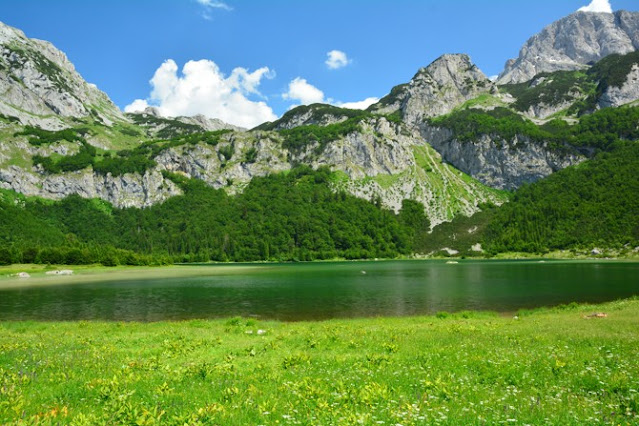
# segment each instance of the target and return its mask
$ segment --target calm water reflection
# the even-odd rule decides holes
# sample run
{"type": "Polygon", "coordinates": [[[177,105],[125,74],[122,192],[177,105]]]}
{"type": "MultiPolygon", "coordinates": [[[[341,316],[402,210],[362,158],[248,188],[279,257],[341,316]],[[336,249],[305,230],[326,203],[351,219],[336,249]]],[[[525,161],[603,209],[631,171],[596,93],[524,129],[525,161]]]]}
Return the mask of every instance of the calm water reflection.
{"type": "Polygon", "coordinates": [[[572,302],[602,302],[639,294],[639,263],[533,262],[471,261],[453,265],[437,261],[403,261],[399,262],[329,263],[261,266],[242,274],[232,273],[233,266],[211,266],[214,276],[107,282],[0,290],[0,320],[80,320],[147,321],[226,317],[240,315],[288,321],[353,317],[421,315],[444,311],[477,310],[507,311],[572,302]]]}

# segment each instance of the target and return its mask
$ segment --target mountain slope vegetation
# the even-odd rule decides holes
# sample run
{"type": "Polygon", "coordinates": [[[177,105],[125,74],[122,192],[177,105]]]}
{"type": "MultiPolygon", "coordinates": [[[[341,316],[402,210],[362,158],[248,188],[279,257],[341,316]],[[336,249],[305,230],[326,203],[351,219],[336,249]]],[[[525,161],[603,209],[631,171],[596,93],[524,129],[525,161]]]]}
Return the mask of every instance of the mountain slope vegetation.
{"type": "Polygon", "coordinates": [[[27,199],[5,191],[0,204],[0,262],[74,263],[135,264],[154,262],[293,260],[329,259],[338,257],[353,259],[381,257],[390,258],[411,253],[415,232],[430,226],[419,203],[407,201],[398,215],[370,202],[339,192],[332,192],[327,184],[333,175],[325,168],[315,171],[302,166],[287,173],[254,179],[240,196],[228,196],[224,191],[213,189],[196,180],[189,180],[179,175],[169,176],[184,188],[185,194],[148,209],[117,209],[100,200],[87,200],[75,195],[59,202],[37,199],[27,199]]]}
{"type": "Polygon", "coordinates": [[[600,154],[589,162],[560,171],[544,180],[521,188],[515,193],[511,201],[497,211],[485,233],[485,247],[490,253],[507,252],[535,252],[542,253],[559,249],[605,247],[639,246],[639,177],[639,143],[625,143],[610,152],[600,154]]]}

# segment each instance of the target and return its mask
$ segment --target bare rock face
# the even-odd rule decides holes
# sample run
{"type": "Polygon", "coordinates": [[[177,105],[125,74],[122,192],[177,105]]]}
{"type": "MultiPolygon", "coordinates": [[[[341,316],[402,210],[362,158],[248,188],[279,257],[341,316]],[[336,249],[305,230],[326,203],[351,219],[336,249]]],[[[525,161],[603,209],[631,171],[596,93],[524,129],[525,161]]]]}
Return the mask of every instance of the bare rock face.
{"type": "Polygon", "coordinates": [[[430,127],[424,126],[421,133],[426,139],[442,156],[449,163],[483,183],[493,188],[509,190],[514,190],[523,184],[535,182],[569,166],[583,162],[586,158],[576,153],[560,153],[553,150],[543,143],[536,143],[523,136],[517,136],[512,140],[505,141],[492,135],[483,135],[472,141],[458,141],[450,130],[444,128],[430,127]]]}
{"type": "Polygon", "coordinates": [[[155,159],[160,169],[203,180],[215,188],[222,188],[231,193],[237,193],[254,178],[288,170],[298,164],[305,164],[315,168],[326,166],[341,173],[344,179],[334,184],[336,188],[361,198],[379,201],[388,208],[399,211],[403,200],[409,198],[422,202],[433,226],[448,220],[459,214],[471,215],[478,211],[478,204],[489,201],[499,205],[506,200],[503,196],[489,189],[443,162],[440,155],[424,142],[418,131],[403,124],[393,123],[382,117],[363,119],[360,123],[360,130],[343,135],[320,149],[318,143],[309,143],[305,148],[298,151],[290,151],[283,147],[282,134],[270,131],[260,131],[226,134],[217,147],[202,145],[186,145],[165,151],[155,159]],[[233,157],[225,158],[219,152],[233,145],[233,157]],[[249,150],[255,150],[256,156],[249,162],[246,155],[249,150]]]}
{"type": "Polygon", "coordinates": [[[413,78],[409,84],[396,87],[391,94],[372,107],[372,111],[382,113],[390,113],[400,109],[402,113],[404,121],[410,124],[419,124],[426,118],[434,117],[450,113],[457,106],[484,93],[497,92],[494,84],[471,61],[468,55],[462,54],[449,54],[440,57],[427,67],[420,70],[413,78]]]}
{"type": "Polygon", "coordinates": [[[498,80],[498,84],[522,83],[530,80],[540,73],[567,70],[578,70],[596,62],[611,54],[626,54],[639,49],[639,12],[618,11],[613,14],[605,13],[579,12],[570,15],[550,25],[528,40],[521,50],[518,58],[509,60],[498,80]]]}
{"type": "Polygon", "coordinates": [[[628,74],[624,83],[620,87],[608,86],[598,101],[598,106],[602,108],[609,107],[617,107],[639,100],[639,64],[634,64],[631,70],[628,74]]]}
{"type": "Polygon", "coordinates": [[[272,173],[276,173],[288,170],[292,167],[288,162],[286,153],[281,150],[281,143],[275,136],[268,133],[253,135],[245,133],[232,133],[225,136],[218,146],[214,147],[205,144],[191,145],[185,145],[167,150],[155,158],[159,170],[182,174],[187,177],[202,180],[212,187],[218,189],[224,189],[231,193],[237,193],[255,177],[262,177],[272,173]],[[230,158],[225,157],[219,151],[232,147],[232,154],[230,158]],[[251,160],[247,160],[247,154],[250,150],[254,150],[256,154],[251,160]]]}
{"type": "Polygon", "coordinates": [[[162,174],[156,170],[147,172],[143,175],[131,174],[115,177],[110,175],[105,176],[94,173],[91,169],[56,175],[44,175],[15,166],[11,166],[0,171],[0,188],[13,190],[28,196],[36,196],[58,200],[74,194],[80,195],[84,198],[100,198],[107,201],[120,208],[135,207],[147,207],[164,201],[173,196],[180,195],[181,191],[175,184],[163,178],[162,174]]]}
{"type": "Polygon", "coordinates": [[[32,125],[52,130],[66,127],[64,118],[77,118],[92,117],[97,121],[110,126],[114,120],[124,120],[120,111],[103,92],[99,91],[96,86],[87,83],[77,72],[64,53],[55,48],[51,43],[27,38],[21,31],[0,22],[0,92],[3,96],[0,100],[0,114],[10,117],[16,117],[24,124],[32,125]]]}

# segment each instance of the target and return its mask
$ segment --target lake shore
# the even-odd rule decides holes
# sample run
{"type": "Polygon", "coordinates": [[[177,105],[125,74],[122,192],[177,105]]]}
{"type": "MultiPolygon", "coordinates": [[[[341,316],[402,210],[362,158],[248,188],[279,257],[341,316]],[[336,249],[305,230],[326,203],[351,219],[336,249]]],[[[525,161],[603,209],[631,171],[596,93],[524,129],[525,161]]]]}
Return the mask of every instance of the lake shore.
{"type": "Polygon", "coordinates": [[[220,268],[213,268],[203,265],[177,265],[155,266],[125,266],[107,267],[100,265],[46,265],[29,264],[23,265],[0,266],[0,289],[7,288],[15,288],[27,285],[32,286],[63,285],[78,283],[85,283],[121,280],[137,280],[218,275],[225,274],[239,274],[245,272],[249,269],[254,270],[261,266],[266,268],[269,264],[215,264],[220,268]],[[68,270],[74,272],[70,275],[47,275],[47,272],[61,271],[68,270]],[[24,279],[17,276],[21,272],[27,273],[29,277],[24,279]]]}
{"type": "Polygon", "coordinates": [[[639,396],[635,389],[639,373],[636,352],[638,345],[639,299],[595,305],[579,305],[523,312],[517,318],[470,312],[428,317],[364,319],[298,323],[285,323],[237,318],[222,320],[142,323],[69,322],[65,323],[0,322],[0,381],[2,392],[0,423],[155,424],[305,424],[465,424],[590,424],[596,418],[607,424],[633,424],[639,421],[639,396]]]}
{"type": "MultiPolygon", "coordinates": [[[[120,280],[138,280],[239,274],[264,268],[273,267],[284,264],[277,262],[252,262],[248,263],[203,263],[156,266],[122,266],[108,267],[100,265],[49,265],[31,264],[0,266],[0,290],[28,286],[43,286],[62,285],[120,280]],[[68,270],[73,271],[72,275],[48,275],[47,272],[59,271],[68,270]],[[20,273],[27,273],[29,278],[19,278],[20,273]]],[[[543,262],[547,261],[558,262],[639,262],[639,256],[617,257],[612,258],[587,256],[569,256],[564,252],[555,252],[545,255],[538,255],[526,253],[508,253],[490,258],[476,257],[463,258],[459,257],[408,257],[400,259],[349,260],[339,259],[327,261],[299,262],[304,263],[359,262],[363,264],[374,262],[407,261],[462,262],[535,261],[543,262]]]]}

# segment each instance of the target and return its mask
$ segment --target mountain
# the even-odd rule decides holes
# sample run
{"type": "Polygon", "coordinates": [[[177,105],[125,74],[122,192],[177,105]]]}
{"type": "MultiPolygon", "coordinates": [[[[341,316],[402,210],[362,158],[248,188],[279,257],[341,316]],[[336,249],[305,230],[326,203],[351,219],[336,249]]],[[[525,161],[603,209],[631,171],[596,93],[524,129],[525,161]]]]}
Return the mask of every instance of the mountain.
{"type": "MultiPolygon", "coordinates": [[[[451,113],[429,118],[409,109],[410,104],[428,104],[431,94],[422,100],[402,103],[398,110],[405,120],[419,129],[422,136],[450,164],[490,187],[511,190],[546,177],[557,171],[586,160],[609,129],[606,125],[593,130],[595,134],[589,142],[581,140],[580,134],[587,131],[578,125],[591,119],[587,115],[604,108],[639,105],[639,52],[632,52],[625,55],[613,54],[579,71],[559,71],[539,74],[526,83],[493,86],[490,90],[464,102],[462,97],[450,105],[451,113]],[[563,140],[557,133],[565,134],[552,126],[573,126],[563,140]]],[[[464,81],[472,81],[468,76],[464,81]]]]}
{"type": "Polygon", "coordinates": [[[574,120],[584,113],[590,113],[602,108],[623,106],[634,103],[639,97],[639,50],[624,55],[614,54],[606,57],[591,67],[577,71],[560,71],[539,74],[529,81],[523,83],[502,85],[500,89],[514,98],[510,106],[514,110],[532,119],[544,121],[559,117],[570,120],[574,120]]]}
{"type": "Polygon", "coordinates": [[[81,79],[63,54],[47,43],[28,39],[19,31],[3,26],[3,53],[28,58],[23,61],[4,61],[2,71],[12,96],[12,104],[25,106],[36,100],[49,109],[46,118],[18,107],[8,107],[0,118],[0,187],[24,194],[58,200],[76,194],[86,198],[101,198],[118,208],[155,206],[184,193],[174,176],[200,180],[231,195],[242,193],[253,179],[308,166],[315,169],[326,166],[335,174],[328,184],[335,192],[343,191],[399,213],[406,198],[421,202],[432,227],[461,215],[471,216],[484,204],[500,205],[508,199],[502,189],[512,190],[587,160],[597,150],[606,149],[607,137],[626,137],[603,125],[589,126],[608,115],[587,115],[601,108],[637,102],[636,81],[639,65],[634,54],[612,56],[580,71],[541,74],[522,84],[497,85],[489,80],[465,54],[444,55],[418,71],[409,83],[392,88],[391,93],[364,112],[318,104],[294,108],[277,121],[246,131],[206,117],[163,117],[152,107],[139,114],[121,114],[105,95],[81,79]],[[29,79],[19,80],[26,70],[37,69],[39,57],[49,58],[48,74],[39,71],[37,81],[50,86],[46,91],[29,79]],[[52,108],[60,98],[74,100],[76,109],[52,108]],[[103,105],[94,112],[91,105],[103,105]]]}
{"type": "MultiPolygon", "coordinates": [[[[481,230],[503,231],[500,242],[485,247],[505,247],[511,228],[495,225],[492,218],[520,217],[521,209],[505,217],[493,209],[512,198],[505,190],[528,195],[530,184],[543,189],[547,178],[564,169],[571,185],[586,175],[569,171],[586,169],[595,155],[620,155],[619,146],[639,140],[639,52],[609,55],[593,64],[579,64],[576,70],[548,70],[517,83],[495,84],[464,54],[444,55],[417,72],[413,78],[364,111],[317,104],[294,108],[277,120],[247,131],[206,117],[163,117],[155,107],[136,114],[122,114],[106,95],[84,81],[64,55],[48,43],[29,39],[16,29],[1,26],[0,84],[6,94],[0,105],[0,215],[22,219],[0,228],[0,251],[16,262],[31,259],[33,245],[53,244],[55,253],[38,254],[40,261],[53,261],[55,254],[72,260],[80,247],[88,259],[111,263],[110,255],[122,262],[148,261],[135,256],[160,253],[170,259],[196,260],[317,259],[338,255],[351,258],[398,255],[419,247],[438,250],[426,242],[432,227],[454,220],[447,230],[474,223],[468,217],[483,211],[481,230]],[[21,229],[41,228],[42,232],[15,237],[21,229]],[[15,246],[23,236],[31,245],[15,246]],[[101,223],[104,227],[90,227],[87,223],[101,223]],[[53,214],[57,222],[46,221],[53,214]]],[[[638,15],[625,12],[614,15],[629,35],[638,15]]],[[[608,22],[608,16],[575,14],[567,18],[608,22]]],[[[555,39],[570,38],[571,26],[557,25],[555,39]]],[[[635,162],[621,162],[620,178],[627,179],[635,162]]],[[[598,24],[596,34],[605,34],[609,25],[598,24]]],[[[587,210],[608,212],[595,202],[587,210]]],[[[467,242],[479,243],[470,227],[467,242]]],[[[618,197],[627,200],[629,184],[618,197]]],[[[549,247],[541,240],[534,248],[549,247]]]]}
{"type": "Polygon", "coordinates": [[[583,161],[583,156],[576,152],[559,153],[548,148],[547,143],[540,141],[533,143],[526,135],[514,134],[506,142],[500,134],[477,134],[473,140],[461,142],[449,124],[453,122],[470,109],[476,109],[479,115],[488,115],[497,108],[506,108],[515,100],[509,93],[503,92],[480,71],[467,55],[443,55],[427,67],[421,69],[409,83],[395,87],[390,94],[368,109],[373,112],[396,114],[410,127],[417,129],[423,139],[442,155],[443,160],[492,188],[513,190],[522,184],[538,180],[566,167],[583,161]],[[452,118],[446,121],[437,119],[448,115],[452,118]]]}
{"type": "Polygon", "coordinates": [[[518,58],[509,60],[498,80],[498,84],[522,83],[530,80],[538,74],[559,71],[569,71],[582,69],[612,54],[626,54],[639,49],[639,12],[618,11],[613,14],[605,13],[579,12],[570,15],[550,25],[528,40],[522,48],[518,58]]]}
{"type": "Polygon", "coordinates": [[[426,67],[419,70],[409,83],[393,88],[388,96],[384,97],[377,104],[370,106],[369,111],[380,113],[392,113],[400,110],[404,121],[410,124],[418,124],[425,118],[435,117],[449,113],[456,107],[483,94],[495,92],[497,88],[492,83],[471,60],[469,56],[464,54],[449,54],[442,56],[426,67]]]}
{"type": "MultiPolygon", "coordinates": [[[[49,44],[28,39],[18,31],[5,26],[5,32],[15,35],[10,40],[19,39],[30,58],[57,57],[61,64],[53,63],[48,67],[58,69],[62,83],[50,90],[26,91],[18,81],[9,77],[10,84],[17,87],[13,103],[24,105],[27,99],[36,98],[44,105],[53,104],[59,93],[75,101],[76,110],[50,109],[48,118],[65,130],[53,131],[49,125],[19,111],[8,110],[0,120],[0,188],[10,189],[31,196],[59,199],[75,194],[88,198],[102,198],[117,207],[150,207],[182,193],[182,189],[167,177],[167,173],[178,173],[188,178],[198,179],[217,189],[223,189],[230,194],[240,193],[255,178],[288,171],[300,165],[315,167],[329,166],[339,177],[331,182],[332,187],[368,200],[378,200],[380,204],[396,212],[400,210],[404,199],[411,198],[422,203],[433,226],[461,214],[468,215],[478,211],[480,203],[501,204],[506,198],[504,194],[487,187],[443,162],[440,155],[408,124],[384,114],[350,110],[323,105],[296,108],[274,123],[268,123],[248,132],[221,122],[200,117],[162,117],[157,109],[150,108],[141,113],[121,115],[106,96],[84,82],[63,54],[49,44]],[[111,119],[83,115],[93,104],[92,96],[83,96],[82,87],[110,105],[111,119]]],[[[449,110],[451,102],[459,102],[490,86],[490,82],[463,55],[450,55],[442,58],[419,74],[407,100],[410,110],[419,109],[428,116],[449,110]],[[435,93],[434,85],[450,94],[443,103],[424,105],[415,102],[422,92],[435,93]],[[457,76],[462,70],[483,84],[464,84],[465,74],[457,76]]],[[[36,65],[7,63],[3,71],[6,75],[15,75],[36,65]]],[[[57,81],[39,73],[38,78],[52,84],[57,81]]],[[[8,40],[4,45],[11,47],[16,43],[8,40]]]]}
{"type": "Polygon", "coordinates": [[[0,91],[3,95],[0,101],[0,114],[18,119],[23,125],[31,125],[52,130],[68,127],[71,119],[87,118],[109,125],[116,121],[124,119],[120,111],[103,92],[99,91],[95,86],[87,83],[77,72],[65,55],[48,42],[28,38],[20,31],[0,22],[0,91]]]}

